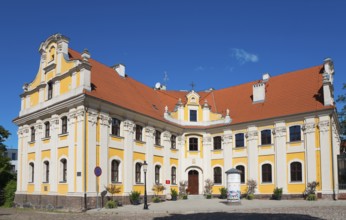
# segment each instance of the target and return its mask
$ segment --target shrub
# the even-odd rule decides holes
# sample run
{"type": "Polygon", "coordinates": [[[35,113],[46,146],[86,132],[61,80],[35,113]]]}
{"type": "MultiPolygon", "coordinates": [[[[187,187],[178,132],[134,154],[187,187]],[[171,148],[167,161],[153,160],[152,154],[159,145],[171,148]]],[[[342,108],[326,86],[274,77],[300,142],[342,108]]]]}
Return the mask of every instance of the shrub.
{"type": "Polygon", "coordinates": [[[211,199],[212,197],[212,195],[211,194],[207,194],[206,197],[206,199],[211,199]]]}
{"type": "Polygon", "coordinates": [[[176,191],[174,188],[171,188],[171,192],[172,200],[176,200],[178,195],[177,189],[176,191]]]}
{"type": "Polygon", "coordinates": [[[187,199],[187,194],[186,189],[187,191],[188,182],[186,181],[180,181],[179,184],[179,194],[180,198],[186,199],[187,199]],[[186,198],[185,197],[186,195],[186,198]]]}
{"type": "Polygon", "coordinates": [[[219,189],[220,193],[220,199],[226,199],[227,197],[227,189],[224,187],[223,187],[219,189]]]}
{"type": "Polygon", "coordinates": [[[153,197],[152,201],[155,203],[159,203],[161,201],[159,197],[153,197]]]}
{"type": "Polygon", "coordinates": [[[156,198],[159,194],[160,193],[166,189],[166,187],[160,184],[154,184],[152,188],[152,190],[154,191],[156,198]]]}
{"type": "Polygon", "coordinates": [[[257,187],[257,182],[254,180],[250,179],[249,181],[248,179],[247,185],[247,189],[246,198],[250,200],[254,199],[254,196],[255,190],[257,187]]]}
{"type": "Polygon", "coordinates": [[[317,199],[316,195],[314,194],[309,194],[306,198],[307,201],[316,201],[317,199]]]}
{"type": "Polygon", "coordinates": [[[5,200],[4,207],[12,207],[15,195],[16,188],[17,182],[14,180],[10,180],[6,185],[4,189],[4,196],[5,200]]]}
{"type": "Polygon", "coordinates": [[[273,199],[277,200],[281,200],[282,194],[283,189],[281,188],[276,187],[273,192],[273,199]]]}
{"type": "MultiPolygon", "coordinates": [[[[207,180],[206,178],[205,183],[204,195],[207,196],[212,194],[212,189],[214,185],[214,182],[212,180],[208,179],[207,180]]],[[[210,197],[211,199],[211,196],[210,197]]]]}
{"type": "Polygon", "coordinates": [[[245,197],[249,200],[253,200],[254,198],[254,194],[249,194],[245,197]]]}
{"type": "Polygon", "coordinates": [[[137,205],[139,204],[140,196],[140,192],[138,191],[131,191],[131,193],[129,195],[130,200],[131,204],[137,205]]]}
{"type": "Polygon", "coordinates": [[[303,194],[305,197],[311,194],[314,194],[315,196],[316,191],[316,187],[319,186],[319,182],[314,181],[312,182],[307,184],[307,187],[303,194]]]}
{"type": "Polygon", "coordinates": [[[112,195],[112,200],[114,200],[114,194],[120,193],[121,191],[121,187],[117,187],[115,184],[111,184],[111,185],[107,187],[105,185],[105,188],[107,191],[108,192],[112,195]]]}
{"type": "Polygon", "coordinates": [[[117,208],[117,202],[112,200],[111,200],[107,201],[107,202],[105,206],[108,210],[109,209],[117,208]]]}

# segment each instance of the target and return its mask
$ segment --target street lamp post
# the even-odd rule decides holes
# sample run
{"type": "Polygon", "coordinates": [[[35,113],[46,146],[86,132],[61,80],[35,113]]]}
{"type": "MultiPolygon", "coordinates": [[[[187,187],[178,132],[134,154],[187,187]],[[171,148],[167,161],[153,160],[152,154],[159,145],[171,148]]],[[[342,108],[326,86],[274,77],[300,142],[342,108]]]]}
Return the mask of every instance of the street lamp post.
{"type": "Polygon", "coordinates": [[[145,160],[143,164],[144,178],[144,209],[148,209],[147,198],[146,182],[146,174],[148,165],[145,160]]]}

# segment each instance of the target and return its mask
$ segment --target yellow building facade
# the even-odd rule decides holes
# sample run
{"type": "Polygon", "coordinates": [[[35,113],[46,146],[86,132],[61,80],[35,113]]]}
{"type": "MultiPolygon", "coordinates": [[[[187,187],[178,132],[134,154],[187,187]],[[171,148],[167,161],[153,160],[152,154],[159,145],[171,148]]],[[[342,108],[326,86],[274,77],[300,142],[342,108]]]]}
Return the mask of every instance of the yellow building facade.
{"type": "Polygon", "coordinates": [[[122,189],[116,196],[126,204],[128,194],[134,190],[144,193],[144,181],[143,162],[148,162],[147,181],[148,194],[152,195],[151,187],[155,184],[162,184],[166,186],[163,196],[169,195],[171,187],[178,190],[179,181],[188,181],[188,190],[191,195],[204,193],[205,180],[210,179],[214,181],[213,194],[219,194],[219,189],[227,185],[225,172],[233,167],[241,170],[241,192],[246,193],[248,179],[257,181],[256,197],[270,197],[275,187],[283,188],[284,198],[301,197],[308,182],[317,181],[321,184],[316,189],[323,198],[331,198],[337,195],[337,177],[336,158],[339,151],[339,133],[333,98],[333,80],[334,70],[332,61],[328,59],[321,65],[273,77],[265,73],[261,79],[241,85],[218,90],[196,91],[170,91],[159,85],[153,89],[134,80],[126,74],[124,65],[106,66],[92,59],[88,51],[79,53],[69,48],[69,39],[59,33],[50,37],[41,44],[39,50],[41,57],[39,70],[33,82],[24,85],[21,97],[21,109],[19,115],[14,121],[18,126],[18,182],[15,202],[20,205],[63,207],[69,209],[82,209],[96,206],[96,196],[111,184],[115,184],[122,189]],[[101,177],[95,177],[94,168],[99,166],[102,170],[101,177]]]}

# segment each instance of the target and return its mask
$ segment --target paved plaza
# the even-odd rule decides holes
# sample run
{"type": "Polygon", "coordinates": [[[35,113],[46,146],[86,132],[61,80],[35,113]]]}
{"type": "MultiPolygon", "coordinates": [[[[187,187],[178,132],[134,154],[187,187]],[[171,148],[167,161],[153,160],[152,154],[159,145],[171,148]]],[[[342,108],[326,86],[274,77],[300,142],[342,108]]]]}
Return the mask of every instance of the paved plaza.
{"type": "Polygon", "coordinates": [[[50,218],[55,220],[64,219],[88,220],[89,219],[152,219],[156,220],[165,219],[257,219],[326,219],[346,219],[346,201],[333,201],[321,200],[312,202],[301,200],[283,200],[279,201],[267,200],[242,200],[240,205],[228,204],[225,200],[215,199],[191,199],[187,200],[169,201],[159,203],[149,203],[149,210],[143,210],[143,205],[134,206],[128,205],[114,209],[93,209],[83,213],[46,212],[45,211],[22,209],[0,209],[0,219],[23,219],[27,220],[50,219],[50,218]]]}

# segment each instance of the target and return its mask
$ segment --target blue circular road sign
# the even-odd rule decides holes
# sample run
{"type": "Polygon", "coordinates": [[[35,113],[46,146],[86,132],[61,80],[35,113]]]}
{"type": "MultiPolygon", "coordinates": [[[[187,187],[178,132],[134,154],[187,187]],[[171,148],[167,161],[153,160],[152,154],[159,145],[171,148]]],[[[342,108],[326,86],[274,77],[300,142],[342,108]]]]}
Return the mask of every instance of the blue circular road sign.
{"type": "Polygon", "coordinates": [[[102,171],[101,167],[97,166],[96,166],[94,170],[94,174],[98,177],[101,176],[102,172],[102,171]]]}

